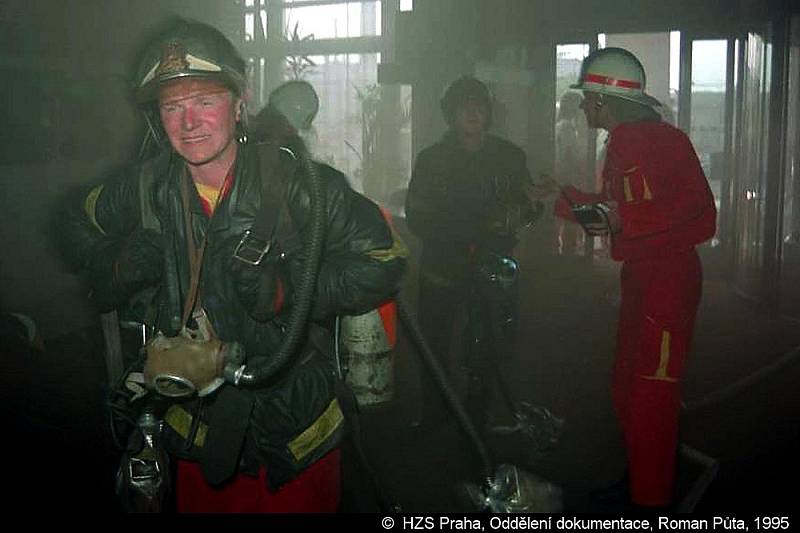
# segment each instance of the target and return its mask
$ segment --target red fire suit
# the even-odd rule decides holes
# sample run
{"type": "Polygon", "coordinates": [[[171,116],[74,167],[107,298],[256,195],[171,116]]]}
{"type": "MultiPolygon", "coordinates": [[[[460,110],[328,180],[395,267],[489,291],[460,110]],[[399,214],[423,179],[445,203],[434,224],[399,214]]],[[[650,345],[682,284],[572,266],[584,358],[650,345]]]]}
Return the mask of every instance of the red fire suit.
{"type": "MultiPolygon", "coordinates": [[[[716,210],[712,193],[690,141],[683,132],[663,122],[633,122],[620,124],[610,132],[601,194],[587,194],[568,186],[563,193],[575,204],[612,200],[617,201],[622,230],[611,236],[612,259],[623,262],[621,273],[621,303],[612,386],[613,401],[628,455],[632,503],[655,506],[671,503],[675,469],[680,398],[680,378],[685,364],[701,294],[702,270],[695,246],[713,237],[716,227],[716,210]]],[[[556,214],[572,220],[569,203],[562,197],[556,201],[556,214]]]]}

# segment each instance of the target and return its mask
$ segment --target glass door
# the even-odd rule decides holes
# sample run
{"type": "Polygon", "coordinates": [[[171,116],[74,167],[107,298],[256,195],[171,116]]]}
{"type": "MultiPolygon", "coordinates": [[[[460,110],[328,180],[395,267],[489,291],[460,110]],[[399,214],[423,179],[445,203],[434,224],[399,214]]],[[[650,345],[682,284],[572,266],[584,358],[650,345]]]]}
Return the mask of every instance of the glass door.
{"type": "Polygon", "coordinates": [[[733,217],[729,229],[732,235],[734,280],[739,289],[750,296],[758,297],[761,286],[761,272],[764,265],[765,224],[767,165],[767,144],[769,132],[769,111],[771,64],[771,46],[760,34],[751,33],[736,42],[736,99],[734,122],[734,149],[732,176],[734,180],[732,187],[731,210],[733,217]]]}
{"type": "Polygon", "coordinates": [[[739,205],[735,196],[734,155],[738,151],[734,143],[734,106],[736,98],[736,40],[726,35],[711,35],[686,32],[674,32],[679,52],[677,104],[677,126],[689,135],[714,196],[718,214],[716,235],[701,247],[704,257],[704,265],[708,275],[729,275],[738,239],[737,223],[734,219],[739,205]]]}
{"type": "Polygon", "coordinates": [[[785,144],[783,170],[783,209],[781,239],[781,274],[780,301],[782,311],[795,317],[800,317],[800,13],[792,17],[790,25],[787,67],[785,144]]]}

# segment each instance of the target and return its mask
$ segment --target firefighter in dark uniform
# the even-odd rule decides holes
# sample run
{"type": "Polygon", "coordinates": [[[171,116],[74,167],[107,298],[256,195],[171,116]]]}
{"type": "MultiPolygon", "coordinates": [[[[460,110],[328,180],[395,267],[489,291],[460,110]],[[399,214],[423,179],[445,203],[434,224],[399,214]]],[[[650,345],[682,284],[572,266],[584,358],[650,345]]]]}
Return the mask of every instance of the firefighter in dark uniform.
{"type": "Polygon", "coordinates": [[[589,235],[610,235],[612,259],[621,261],[621,305],[612,382],[613,402],[626,446],[629,470],[629,491],[622,491],[635,506],[664,507],[672,502],[677,451],[681,377],[685,366],[701,294],[702,269],[695,247],[715,235],[716,209],[712,193],[690,140],[683,132],[662,121],[654,108],[661,104],[645,92],[645,73],[636,56],[621,48],[606,48],[589,55],[583,62],[579,83],[572,87],[583,91],[582,107],[590,127],[604,129],[610,132],[600,194],[586,193],[572,187],[563,187],[556,203],[556,215],[581,222],[589,235]],[[591,221],[581,204],[600,216],[591,221]]]}
{"type": "Polygon", "coordinates": [[[352,190],[341,173],[326,165],[309,163],[321,175],[323,202],[312,202],[307,171],[292,158],[304,161],[299,142],[291,150],[247,140],[245,97],[246,62],[220,31],[201,23],[178,20],[145,49],[137,80],[136,94],[159,144],[153,157],[120,172],[88,191],[67,207],[62,230],[72,261],[88,277],[96,307],[103,311],[122,305],[132,294],[150,286],[156,289],[149,321],[164,348],[149,344],[144,372],[155,389],[164,367],[186,371],[177,377],[205,375],[203,368],[190,367],[193,357],[205,357],[206,346],[223,347],[212,353],[215,363],[228,345],[241,347],[249,367],[271,360],[294,325],[289,321],[305,263],[306,238],[315,206],[321,205],[325,231],[308,326],[303,323],[297,352],[266,384],[249,388],[235,386],[242,374],[197,383],[198,395],[170,404],[165,413],[162,440],[176,460],[177,511],[232,512],[336,512],[340,493],[340,444],[344,419],[334,391],[334,371],[326,347],[327,328],[337,314],[359,314],[372,309],[397,291],[405,263],[377,205],[352,190]],[[260,241],[249,236],[266,205],[282,223],[260,241]],[[199,352],[169,360],[172,344],[198,348],[199,352]]]}
{"type": "MultiPolygon", "coordinates": [[[[475,270],[487,255],[509,256],[515,247],[517,229],[535,219],[536,208],[526,194],[530,179],[524,152],[512,143],[488,133],[492,118],[490,95],[486,86],[476,78],[465,76],[453,82],[447,89],[441,101],[441,109],[449,128],[440,141],[420,152],[415,163],[406,200],[406,215],[409,228],[423,243],[420,265],[418,314],[423,331],[434,352],[447,362],[456,315],[465,302],[475,270]]],[[[467,369],[469,382],[467,398],[468,409],[479,424],[485,423],[487,415],[487,386],[491,381],[483,367],[485,361],[471,361],[467,369]]],[[[443,399],[430,378],[425,373],[421,376],[423,391],[423,411],[421,420],[414,422],[416,427],[434,427],[445,415],[443,399]]]]}

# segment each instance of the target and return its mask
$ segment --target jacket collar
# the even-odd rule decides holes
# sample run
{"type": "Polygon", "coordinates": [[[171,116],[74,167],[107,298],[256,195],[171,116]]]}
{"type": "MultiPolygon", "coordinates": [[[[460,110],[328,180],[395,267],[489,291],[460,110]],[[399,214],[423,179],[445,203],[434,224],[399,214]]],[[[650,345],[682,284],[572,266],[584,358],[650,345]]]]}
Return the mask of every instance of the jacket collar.
{"type": "MultiPolygon", "coordinates": [[[[233,169],[232,183],[228,186],[224,196],[220,199],[219,204],[210,220],[209,231],[218,231],[227,229],[231,225],[230,206],[236,204],[238,200],[238,185],[245,171],[245,145],[241,145],[237,153],[233,169]]],[[[189,208],[192,215],[208,220],[208,216],[196,188],[192,185],[189,189],[189,208]]],[[[185,163],[177,154],[173,154],[175,161],[173,177],[176,185],[180,186],[180,179],[190,179],[185,163]]]]}

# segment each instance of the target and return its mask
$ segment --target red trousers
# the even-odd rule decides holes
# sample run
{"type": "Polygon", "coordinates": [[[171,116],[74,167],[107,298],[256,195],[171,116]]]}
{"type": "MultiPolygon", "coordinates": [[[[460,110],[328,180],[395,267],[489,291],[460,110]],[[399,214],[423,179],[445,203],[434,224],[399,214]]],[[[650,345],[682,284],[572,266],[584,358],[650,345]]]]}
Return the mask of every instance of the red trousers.
{"type": "Polygon", "coordinates": [[[621,428],[628,457],[632,502],[641,505],[668,505],[671,501],[676,467],[680,402],[680,380],[687,357],[701,294],[702,271],[697,252],[693,249],[655,259],[624,263],[621,272],[621,304],[612,387],[614,406],[621,428]]]}
{"type": "Polygon", "coordinates": [[[310,512],[333,513],[338,510],[340,498],[340,450],[336,449],[326,455],[296,477],[274,492],[267,487],[265,469],[261,469],[257,478],[240,474],[220,488],[212,487],[207,484],[202,474],[198,463],[177,460],[176,507],[178,513],[295,513],[310,512]]]}

